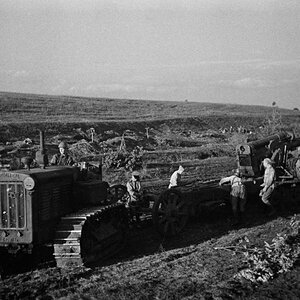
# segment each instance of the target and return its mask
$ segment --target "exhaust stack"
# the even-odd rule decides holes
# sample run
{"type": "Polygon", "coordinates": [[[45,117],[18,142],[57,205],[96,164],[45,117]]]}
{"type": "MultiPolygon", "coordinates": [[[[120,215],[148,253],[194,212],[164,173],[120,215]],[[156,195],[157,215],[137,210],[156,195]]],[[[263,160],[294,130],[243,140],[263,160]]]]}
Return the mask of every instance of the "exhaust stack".
{"type": "Polygon", "coordinates": [[[47,151],[45,147],[44,132],[45,131],[40,130],[40,148],[36,153],[36,160],[38,164],[39,164],[41,168],[45,169],[49,162],[48,160],[47,151]]]}

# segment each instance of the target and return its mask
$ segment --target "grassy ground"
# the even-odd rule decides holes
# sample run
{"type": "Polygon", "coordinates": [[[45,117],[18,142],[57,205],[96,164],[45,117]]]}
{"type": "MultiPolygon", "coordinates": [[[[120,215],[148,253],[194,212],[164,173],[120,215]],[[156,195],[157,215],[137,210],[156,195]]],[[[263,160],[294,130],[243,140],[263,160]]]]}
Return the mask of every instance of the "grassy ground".
{"type": "MultiPolygon", "coordinates": [[[[260,106],[247,106],[228,104],[222,104],[187,102],[144,101],[120,99],[88,98],[7,93],[0,92],[0,110],[1,114],[0,125],[0,140],[12,137],[20,137],[24,136],[32,138],[38,135],[37,130],[42,129],[52,134],[63,133],[71,133],[76,127],[85,130],[91,127],[95,128],[98,135],[106,130],[114,130],[120,133],[127,129],[141,130],[144,134],[147,127],[157,129],[161,126],[173,127],[180,123],[183,128],[192,131],[196,128],[204,130],[238,126],[242,125],[248,129],[261,126],[267,116],[272,114],[272,108],[260,106]]],[[[298,111],[280,109],[284,124],[298,124],[300,115],[298,111]]]]}
{"type": "MultiPolygon", "coordinates": [[[[28,94],[6,93],[0,91],[0,111],[5,112],[1,119],[1,123],[36,122],[57,122],[58,120],[62,122],[95,122],[111,120],[111,121],[122,120],[141,120],[145,119],[152,120],[171,118],[189,117],[213,115],[221,115],[225,114],[230,115],[256,115],[264,116],[272,111],[269,107],[253,106],[247,106],[228,104],[200,103],[192,102],[175,102],[117,99],[93,98],[62,96],[36,95],[28,94]]],[[[282,114],[298,114],[290,110],[282,110],[282,114]]]]}

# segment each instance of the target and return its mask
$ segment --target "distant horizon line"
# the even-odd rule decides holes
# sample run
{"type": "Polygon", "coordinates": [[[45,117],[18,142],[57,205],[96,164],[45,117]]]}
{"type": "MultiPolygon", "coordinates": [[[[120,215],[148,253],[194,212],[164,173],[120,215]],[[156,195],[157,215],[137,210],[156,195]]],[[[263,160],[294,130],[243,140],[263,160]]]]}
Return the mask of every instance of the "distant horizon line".
{"type": "MultiPolygon", "coordinates": [[[[88,96],[61,94],[46,94],[42,93],[26,92],[4,91],[0,91],[1,94],[19,94],[28,95],[43,96],[64,97],[77,98],[98,99],[120,100],[141,101],[162,102],[166,102],[187,103],[201,103],[205,104],[226,105],[232,105],[254,107],[262,107],[271,108],[272,106],[272,102],[270,106],[254,104],[255,105],[247,104],[242,104],[229,102],[229,103],[212,102],[200,101],[191,101],[187,99],[181,101],[179,100],[166,100],[160,99],[162,100],[152,99],[145,99],[141,98],[137,99],[129,98],[115,98],[99,96],[88,96]]],[[[294,111],[298,108],[285,108],[279,107],[276,102],[276,107],[277,107],[282,110],[285,110],[294,111]]]]}

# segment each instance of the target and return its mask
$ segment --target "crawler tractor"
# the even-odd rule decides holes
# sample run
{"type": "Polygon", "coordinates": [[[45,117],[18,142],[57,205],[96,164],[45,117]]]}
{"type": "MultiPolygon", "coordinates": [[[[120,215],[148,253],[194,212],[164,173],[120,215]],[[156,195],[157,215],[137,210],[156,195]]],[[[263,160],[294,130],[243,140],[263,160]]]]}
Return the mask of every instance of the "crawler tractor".
{"type": "Polygon", "coordinates": [[[41,247],[52,246],[57,266],[67,266],[93,262],[103,260],[120,250],[124,244],[127,225],[127,212],[123,203],[116,203],[118,195],[114,194],[115,189],[110,189],[108,183],[102,181],[101,177],[91,180],[82,180],[82,173],[78,167],[60,166],[48,166],[46,151],[44,147],[44,137],[41,131],[40,151],[35,155],[40,167],[30,168],[31,158],[23,160],[26,168],[15,170],[0,171],[0,260],[4,260],[7,254],[17,255],[21,253],[36,253],[41,247]],[[108,197],[109,193],[116,197],[108,197]]]}

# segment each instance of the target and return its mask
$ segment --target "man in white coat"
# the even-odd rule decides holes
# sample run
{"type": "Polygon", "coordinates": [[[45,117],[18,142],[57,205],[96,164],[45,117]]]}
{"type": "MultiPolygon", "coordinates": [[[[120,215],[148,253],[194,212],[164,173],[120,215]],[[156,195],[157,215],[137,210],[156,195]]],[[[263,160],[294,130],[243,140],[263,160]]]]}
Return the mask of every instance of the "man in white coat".
{"type": "Polygon", "coordinates": [[[169,189],[172,188],[179,186],[181,181],[181,174],[183,173],[184,169],[181,165],[180,165],[178,169],[179,170],[177,170],[171,175],[170,182],[168,187],[169,189]]]}

